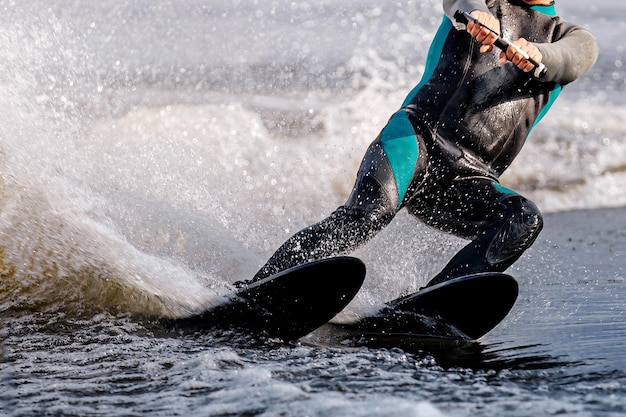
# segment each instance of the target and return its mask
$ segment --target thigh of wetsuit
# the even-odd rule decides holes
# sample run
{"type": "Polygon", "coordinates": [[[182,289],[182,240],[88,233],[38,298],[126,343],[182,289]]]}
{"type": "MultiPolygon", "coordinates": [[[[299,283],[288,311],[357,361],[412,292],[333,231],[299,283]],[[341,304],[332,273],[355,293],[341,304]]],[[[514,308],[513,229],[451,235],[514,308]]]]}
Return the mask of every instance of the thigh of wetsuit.
{"type": "Polygon", "coordinates": [[[400,209],[407,197],[408,191],[412,184],[419,183],[425,174],[427,163],[424,141],[422,135],[411,123],[407,114],[404,110],[400,110],[392,116],[378,137],[369,147],[362,161],[354,188],[345,205],[347,208],[365,211],[378,217],[392,217],[400,209]]]}
{"type": "Polygon", "coordinates": [[[511,197],[520,195],[513,191],[502,186],[495,180],[488,177],[468,177],[431,184],[420,191],[407,205],[408,210],[427,224],[440,230],[468,239],[473,239],[502,221],[505,207],[505,201],[511,197]]]}

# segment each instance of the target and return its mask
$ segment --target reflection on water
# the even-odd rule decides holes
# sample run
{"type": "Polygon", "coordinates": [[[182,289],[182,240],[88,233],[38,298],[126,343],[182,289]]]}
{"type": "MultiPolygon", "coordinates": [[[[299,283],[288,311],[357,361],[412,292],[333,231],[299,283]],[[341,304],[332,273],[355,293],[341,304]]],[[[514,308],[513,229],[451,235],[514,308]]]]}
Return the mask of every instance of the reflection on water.
{"type": "Polygon", "coordinates": [[[401,335],[353,336],[332,326],[325,326],[303,339],[304,344],[313,346],[344,349],[348,352],[353,352],[365,347],[371,349],[398,349],[421,358],[430,357],[443,368],[466,368],[474,370],[493,370],[548,369],[560,367],[577,366],[579,362],[571,361],[566,358],[552,355],[548,346],[543,346],[539,344],[529,345],[509,346],[502,343],[484,343],[477,341],[448,338],[442,338],[405,334],[401,335]]]}

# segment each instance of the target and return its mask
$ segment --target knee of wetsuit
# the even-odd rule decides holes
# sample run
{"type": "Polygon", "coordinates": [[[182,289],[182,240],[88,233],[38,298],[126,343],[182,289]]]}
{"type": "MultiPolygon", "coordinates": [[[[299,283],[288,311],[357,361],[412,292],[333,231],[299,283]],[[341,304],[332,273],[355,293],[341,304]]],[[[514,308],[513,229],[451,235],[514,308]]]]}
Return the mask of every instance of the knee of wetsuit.
{"type": "Polygon", "coordinates": [[[492,265],[507,266],[513,263],[527,249],[533,244],[543,226],[543,219],[541,213],[534,203],[520,196],[508,196],[500,203],[505,206],[503,210],[500,214],[502,220],[498,226],[494,228],[494,233],[485,235],[489,240],[485,257],[488,264],[492,265]]]}
{"type": "Polygon", "coordinates": [[[505,213],[509,213],[513,216],[520,216],[522,223],[526,225],[528,229],[538,232],[543,228],[543,217],[539,209],[535,203],[521,196],[513,196],[506,198],[503,202],[505,205],[505,213]]]}
{"type": "Polygon", "coordinates": [[[373,206],[373,205],[362,207],[349,205],[345,205],[338,208],[333,214],[342,218],[351,224],[351,227],[357,228],[362,231],[362,235],[369,235],[380,230],[390,223],[394,216],[395,211],[386,210],[384,206],[373,206]]]}
{"type": "Polygon", "coordinates": [[[373,221],[388,223],[395,215],[397,211],[397,200],[393,200],[376,179],[369,175],[363,175],[357,180],[357,184],[343,207],[347,210],[353,212],[352,216],[361,217],[366,217],[373,221]]]}
{"type": "Polygon", "coordinates": [[[538,207],[531,201],[519,195],[506,197],[501,203],[505,206],[502,215],[506,222],[510,224],[509,232],[518,235],[513,239],[520,241],[520,244],[527,247],[533,242],[543,228],[543,217],[538,207]]]}

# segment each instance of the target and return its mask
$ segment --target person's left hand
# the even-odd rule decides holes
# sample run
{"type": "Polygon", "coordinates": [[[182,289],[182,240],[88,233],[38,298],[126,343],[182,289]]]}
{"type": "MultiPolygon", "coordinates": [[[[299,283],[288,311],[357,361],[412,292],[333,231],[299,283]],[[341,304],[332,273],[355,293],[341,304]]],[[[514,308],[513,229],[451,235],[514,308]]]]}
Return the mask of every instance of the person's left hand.
{"type": "MultiPolygon", "coordinates": [[[[499,59],[500,66],[509,61],[525,72],[529,72],[534,70],[535,66],[527,60],[524,56],[511,46],[510,45],[504,53],[504,51],[500,52],[499,59]]],[[[521,38],[513,42],[513,43],[528,54],[533,59],[538,63],[542,63],[542,54],[534,44],[523,38],[521,38]]]]}

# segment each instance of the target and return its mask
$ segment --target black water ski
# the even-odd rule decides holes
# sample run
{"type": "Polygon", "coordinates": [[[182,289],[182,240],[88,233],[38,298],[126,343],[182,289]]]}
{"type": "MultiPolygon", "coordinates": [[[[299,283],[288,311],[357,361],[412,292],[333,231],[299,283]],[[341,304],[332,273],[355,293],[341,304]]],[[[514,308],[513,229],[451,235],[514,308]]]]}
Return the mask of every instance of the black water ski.
{"type": "Polygon", "coordinates": [[[470,341],[482,337],[504,319],[514,304],[518,294],[518,285],[513,277],[500,273],[482,273],[454,279],[429,287],[410,295],[389,302],[377,316],[363,318],[354,323],[331,326],[345,337],[359,339],[361,344],[367,342],[371,345],[396,341],[437,339],[444,340],[470,341]]]}
{"type": "Polygon", "coordinates": [[[214,327],[241,327],[251,331],[291,340],[299,338],[311,332],[329,321],[351,301],[362,285],[366,271],[364,263],[359,259],[351,257],[335,257],[300,265],[254,283],[239,291],[224,304],[212,308],[200,314],[172,322],[175,328],[195,330],[214,327]]]}

